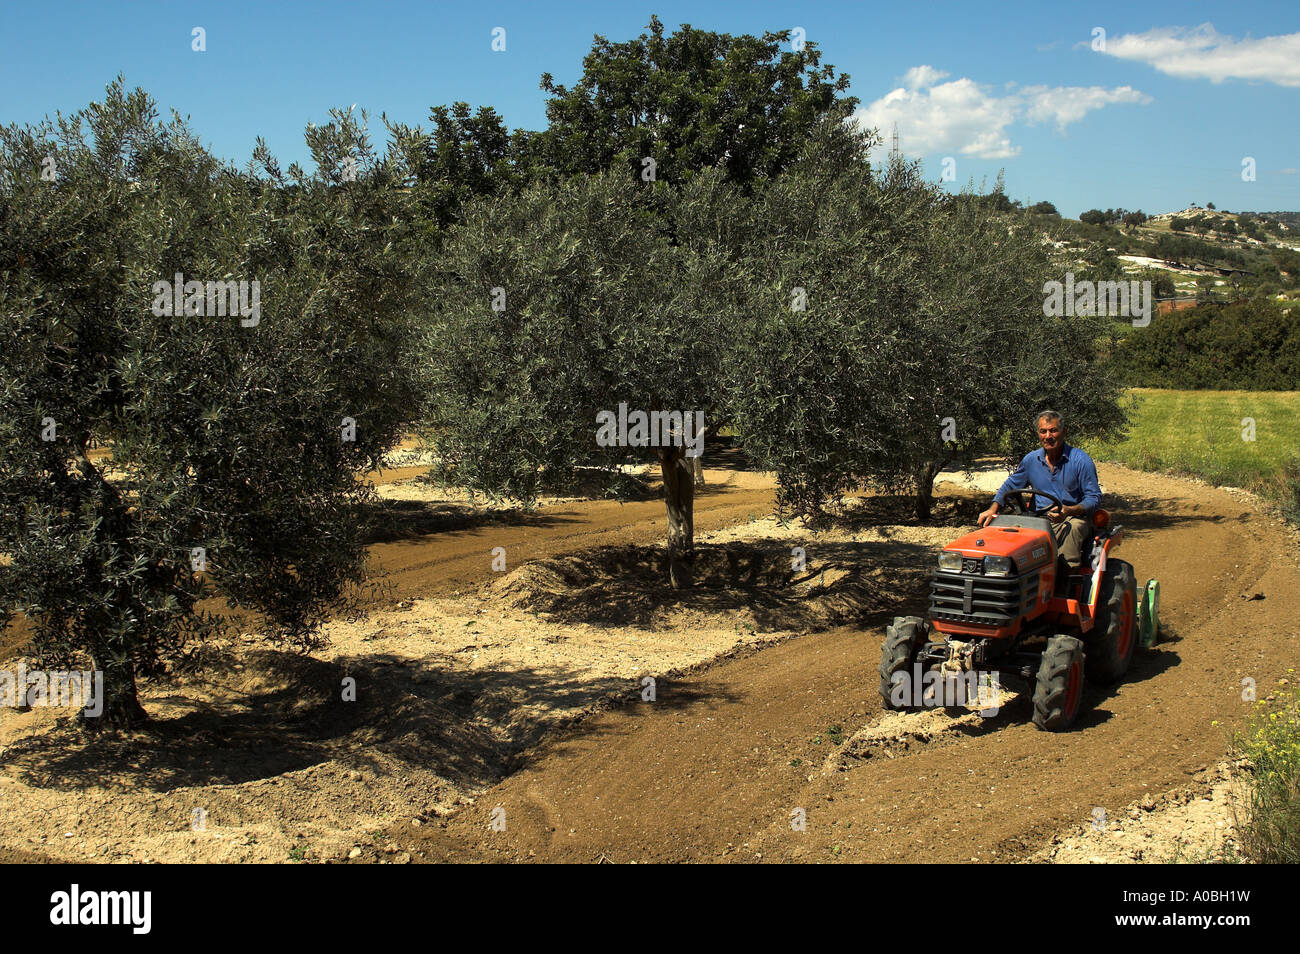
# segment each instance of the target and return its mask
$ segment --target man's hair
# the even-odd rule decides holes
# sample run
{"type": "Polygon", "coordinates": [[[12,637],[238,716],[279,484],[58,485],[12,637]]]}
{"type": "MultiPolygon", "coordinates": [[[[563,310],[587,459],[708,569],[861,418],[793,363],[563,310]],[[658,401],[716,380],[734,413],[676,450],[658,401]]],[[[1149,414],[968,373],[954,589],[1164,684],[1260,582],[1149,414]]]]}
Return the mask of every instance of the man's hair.
{"type": "Polygon", "coordinates": [[[1037,414],[1034,419],[1034,429],[1036,431],[1040,422],[1045,419],[1057,421],[1064,430],[1064,421],[1062,415],[1057,411],[1050,409],[1044,409],[1037,414]]]}

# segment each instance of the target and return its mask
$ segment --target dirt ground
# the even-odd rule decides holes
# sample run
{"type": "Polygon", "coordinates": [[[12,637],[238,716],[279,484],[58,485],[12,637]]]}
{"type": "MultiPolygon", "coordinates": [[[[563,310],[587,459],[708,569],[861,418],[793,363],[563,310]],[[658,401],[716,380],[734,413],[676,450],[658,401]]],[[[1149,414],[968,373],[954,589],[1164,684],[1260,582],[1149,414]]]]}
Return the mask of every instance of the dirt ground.
{"type": "Polygon", "coordinates": [[[1078,826],[1053,837],[1049,845],[1034,854],[1030,861],[1062,864],[1169,863],[1240,863],[1243,859],[1242,848],[1235,835],[1235,824],[1248,813],[1247,770],[1241,765],[1225,760],[1197,774],[1191,784],[1156,795],[1148,794],[1128,805],[1115,817],[1097,808],[1088,824],[1078,826]]]}
{"type": "MultiPolygon", "coordinates": [[[[1082,723],[1066,734],[1039,733],[1014,698],[991,720],[963,712],[883,713],[874,688],[883,625],[895,614],[921,611],[933,552],[971,523],[988,495],[959,480],[942,484],[934,526],[915,526],[903,500],[865,497],[830,528],[816,532],[772,518],[773,485],[767,476],[716,467],[695,509],[700,553],[695,590],[675,594],[663,581],[663,503],[554,499],[536,511],[484,507],[414,483],[418,460],[380,475],[391,513],[371,552],[387,592],[365,617],[332,621],[328,646],[306,657],[275,651],[250,632],[211,648],[213,665],[205,678],[148,687],[143,697],[154,723],[137,734],[87,745],[58,710],[0,711],[0,857],[11,860],[420,862],[457,860],[1146,861],[1190,858],[1218,837],[1228,801],[1212,794],[1246,675],[1265,688],[1286,677],[1299,648],[1290,606],[1300,588],[1295,535],[1247,495],[1106,465],[1101,474],[1108,504],[1131,531],[1121,553],[1144,579],[1159,577],[1168,642],[1141,657],[1119,687],[1090,690],[1082,723]],[[1139,830],[1138,821],[1167,817],[1170,824],[1139,830]]],[[[986,488],[1001,477],[989,472],[973,483],[986,488]]]]}

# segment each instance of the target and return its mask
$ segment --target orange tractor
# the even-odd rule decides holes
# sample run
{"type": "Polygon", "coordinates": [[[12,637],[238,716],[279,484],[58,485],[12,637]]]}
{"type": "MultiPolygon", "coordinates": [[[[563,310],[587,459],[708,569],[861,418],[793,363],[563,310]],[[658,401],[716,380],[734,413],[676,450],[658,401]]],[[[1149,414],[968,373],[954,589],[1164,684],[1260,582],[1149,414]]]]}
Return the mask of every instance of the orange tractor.
{"type": "Polygon", "coordinates": [[[931,588],[928,618],[898,616],[887,630],[880,667],[880,692],[887,709],[915,708],[922,674],[942,680],[974,675],[1014,674],[1033,685],[1033,721],[1041,730],[1058,731],[1068,728],[1080,713],[1085,682],[1115,682],[1127,671],[1138,643],[1154,645],[1158,629],[1159,584],[1151,579],[1140,594],[1132,566],[1111,556],[1125,535],[1104,509],[1095,509],[1080,568],[1071,568],[1059,554],[1047,513],[1063,504],[1055,495],[1031,487],[1022,492],[1051,501],[1052,507],[1026,510],[1019,493],[1007,496],[1008,512],[999,513],[989,525],[954,540],[940,553],[931,588]]]}

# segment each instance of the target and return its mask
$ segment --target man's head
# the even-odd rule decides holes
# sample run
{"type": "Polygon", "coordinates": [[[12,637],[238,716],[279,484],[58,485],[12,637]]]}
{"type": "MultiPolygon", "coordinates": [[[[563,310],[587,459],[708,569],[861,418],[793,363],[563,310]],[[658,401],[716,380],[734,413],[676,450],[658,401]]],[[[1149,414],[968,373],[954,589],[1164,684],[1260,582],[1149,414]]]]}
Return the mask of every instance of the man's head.
{"type": "Polygon", "coordinates": [[[1060,451],[1063,446],[1065,434],[1063,419],[1060,413],[1050,409],[1040,411],[1036,418],[1036,431],[1041,444],[1045,451],[1050,455],[1054,455],[1060,451]]]}

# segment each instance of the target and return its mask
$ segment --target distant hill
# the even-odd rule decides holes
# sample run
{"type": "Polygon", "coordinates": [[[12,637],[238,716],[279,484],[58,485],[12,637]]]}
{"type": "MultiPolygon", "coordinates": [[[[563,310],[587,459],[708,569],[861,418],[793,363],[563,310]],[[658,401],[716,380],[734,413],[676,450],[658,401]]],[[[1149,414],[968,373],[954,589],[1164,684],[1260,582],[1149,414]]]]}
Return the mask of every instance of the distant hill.
{"type": "Polygon", "coordinates": [[[1044,212],[1055,207],[1044,201],[1028,208],[997,193],[984,197],[996,209],[1020,218],[1042,232],[1062,267],[1099,280],[1142,276],[1158,282],[1158,297],[1195,297],[1201,300],[1233,300],[1258,294],[1300,300],[1300,212],[1234,212],[1194,205],[1182,210],[1146,215],[1121,209],[1089,210],[1076,220],[1044,212]]]}
{"type": "Polygon", "coordinates": [[[1300,212],[1293,212],[1280,211],[1278,212],[1259,212],[1253,214],[1259,218],[1282,222],[1292,229],[1300,233],[1300,212]]]}

